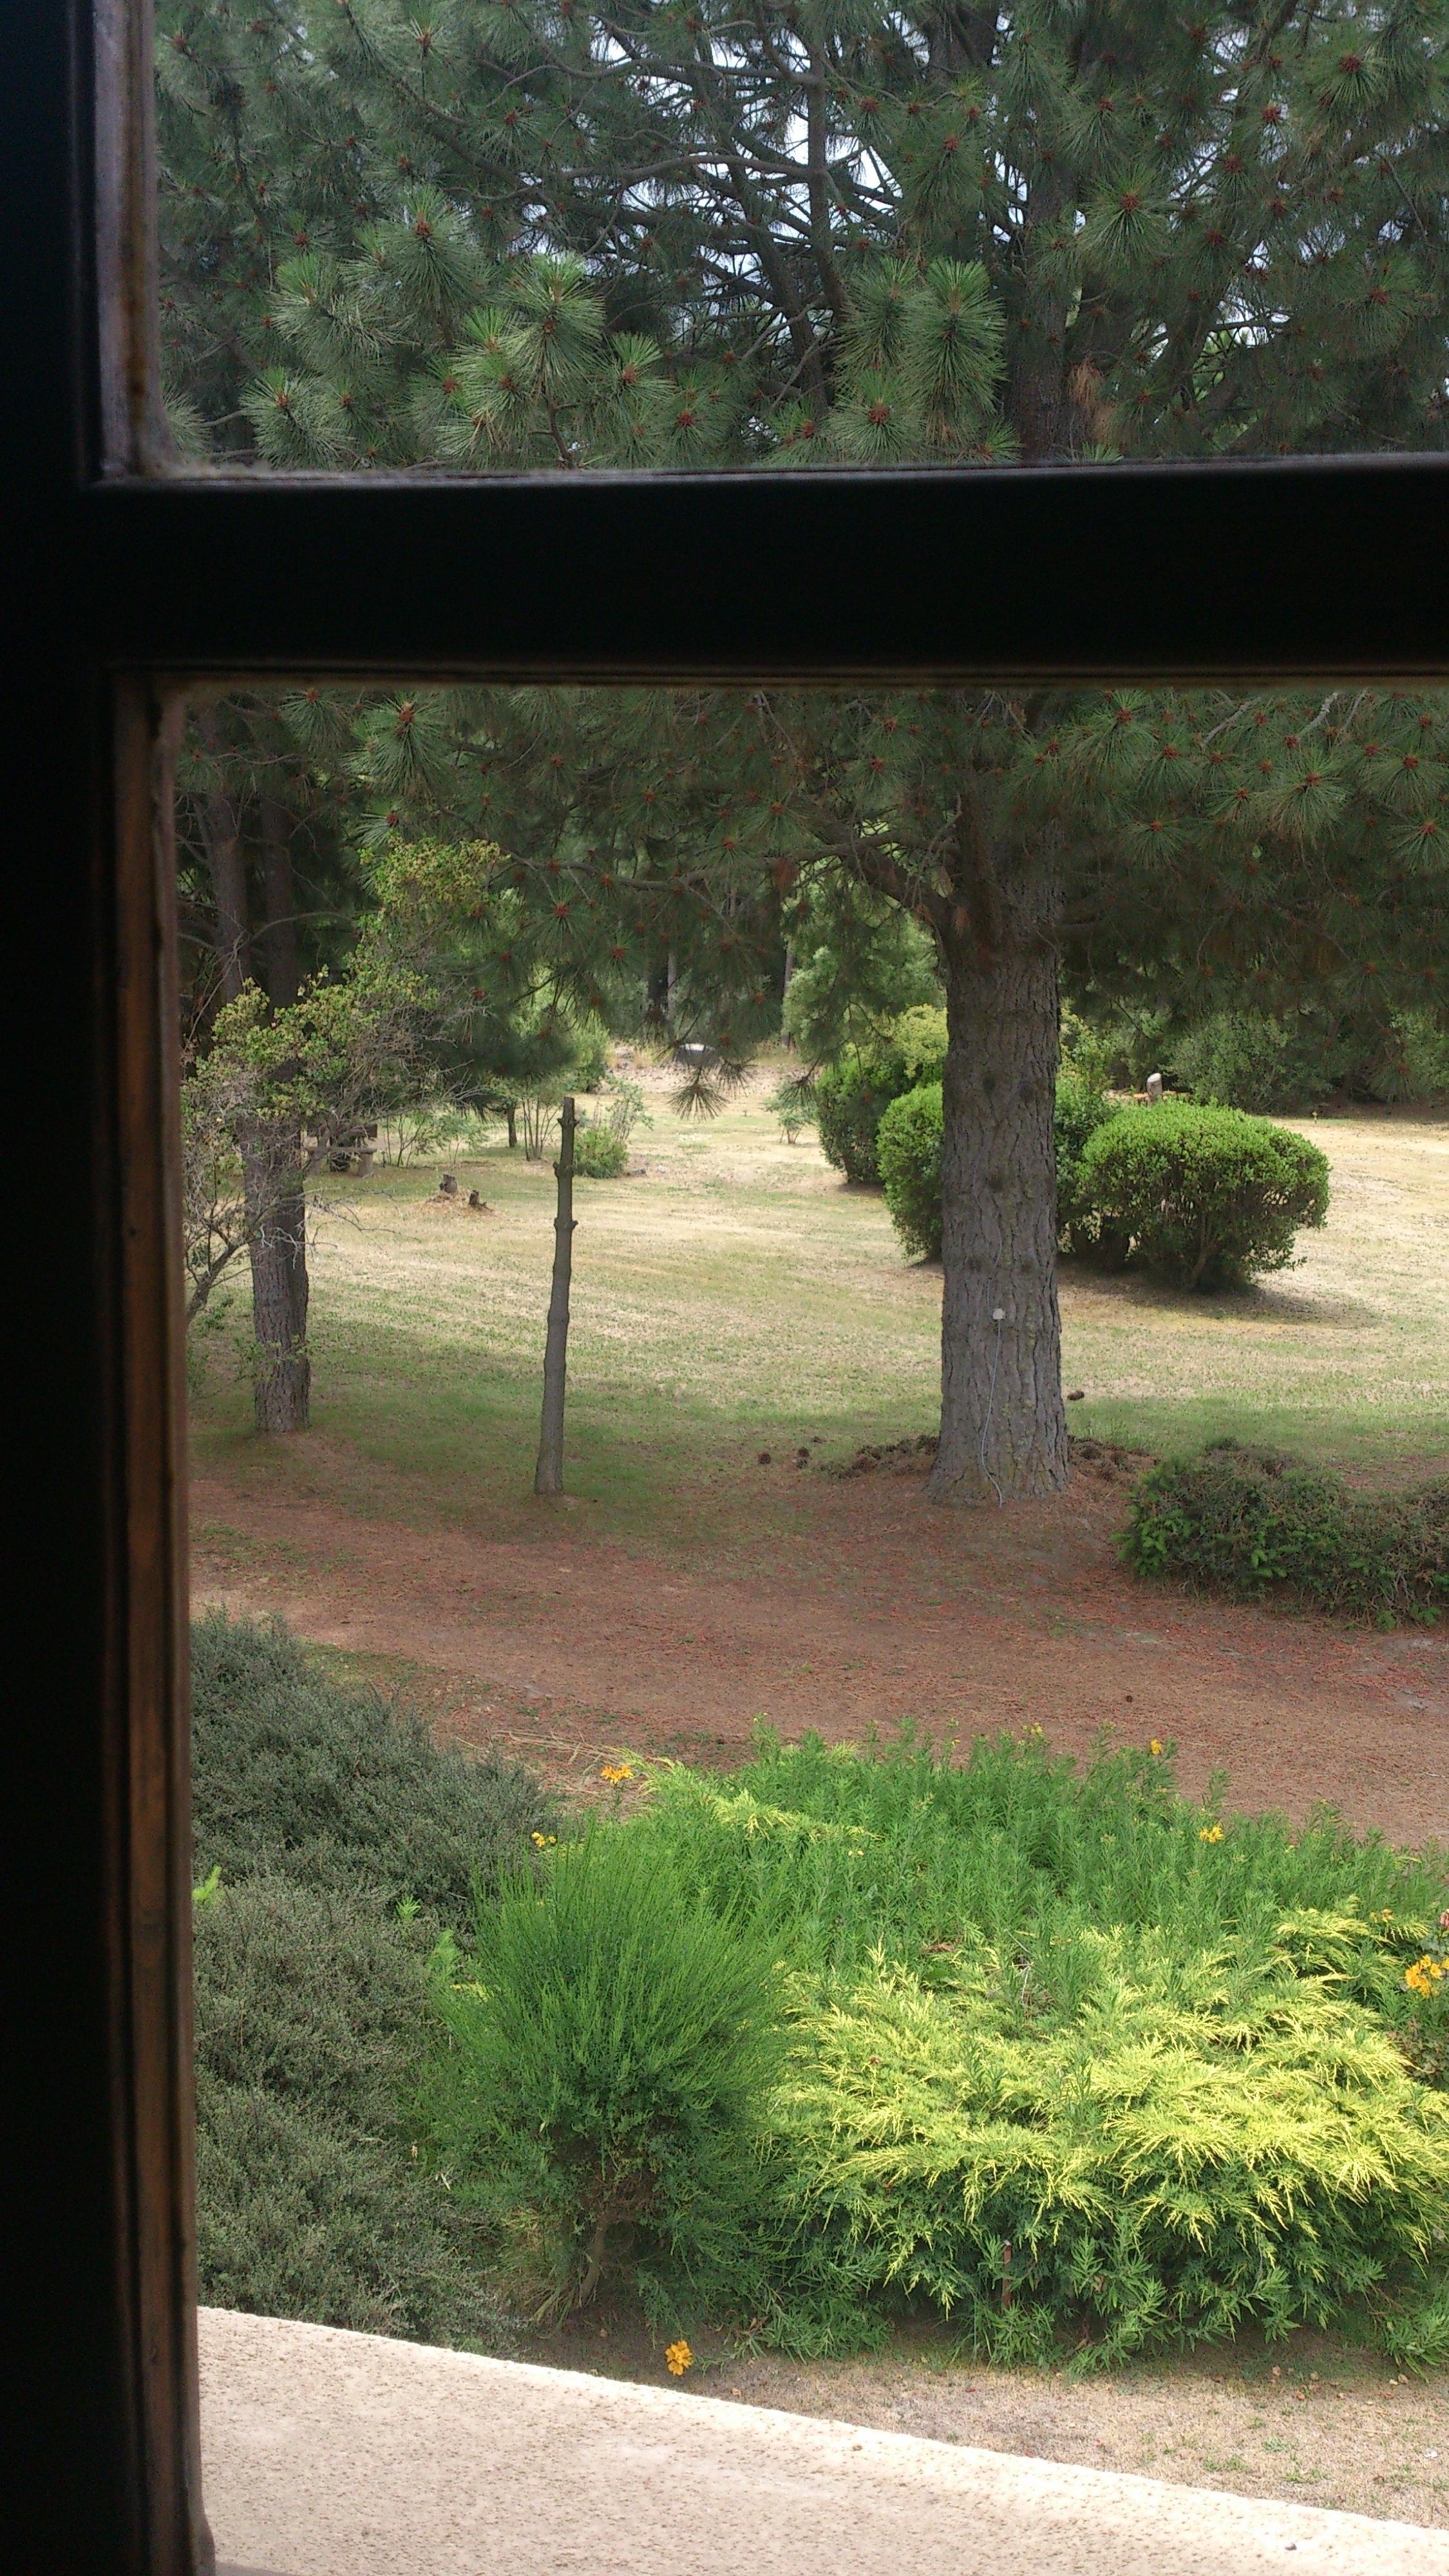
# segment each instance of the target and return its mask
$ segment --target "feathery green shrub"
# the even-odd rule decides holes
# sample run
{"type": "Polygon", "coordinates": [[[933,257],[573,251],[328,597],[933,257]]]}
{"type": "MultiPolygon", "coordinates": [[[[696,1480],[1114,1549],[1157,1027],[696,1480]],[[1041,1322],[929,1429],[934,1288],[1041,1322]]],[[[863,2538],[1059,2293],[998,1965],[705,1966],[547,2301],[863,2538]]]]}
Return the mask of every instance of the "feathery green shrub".
{"type": "Polygon", "coordinates": [[[473,2203],[497,2222],[512,2289],[540,2316],[589,2298],[603,2275],[625,2261],[638,2287],[718,2296],[747,2257],[757,2125],[777,2052],[765,1959],[692,1893],[654,1842],[607,1825],[558,1850],[481,1911],[467,1959],[448,1941],[436,1956],[438,1999],[453,2043],[437,2060],[428,2103],[432,2148],[473,2203]]]}
{"type": "Polygon", "coordinates": [[[1428,1622],[1449,1613],[1449,1479],[1409,1493],[1355,1493],[1339,1475],[1222,1439],[1191,1460],[1163,1460],[1136,1483],[1122,1547],[1127,1560],[1139,1574],[1174,1576],[1202,1590],[1255,1597],[1285,1593],[1343,1617],[1390,1623],[1399,1618],[1428,1622]]]}
{"type": "Polygon", "coordinates": [[[1281,1269],[1291,1263],[1297,1230],[1322,1224],[1329,1202],[1329,1166],[1320,1149],[1292,1132],[1240,1112],[1165,1101],[1154,1106],[1124,1108],[1088,1136],[1080,1161],[1081,1186],[1101,1225],[1130,1243],[1132,1257],[1180,1285],[1204,1290],[1242,1284],[1255,1273],[1281,1269]]]}
{"type": "MultiPolygon", "coordinates": [[[[788,2051],[750,2104],[738,2095],[723,2133],[742,2150],[723,2186],[670,2213],[667,2239],[621,2235],[613,2258],[663,2313],[692,2295],[761,2339],[808,2351],[872,2340],[907,2301],[956,2319],[975,2350],[1009,2359],[1071,2350],[1082,2367],[1252,2324],[1274,2334],[1358,2312],[1395,2334],[1401,2358],[1430,2358],[1442,2329],[1443,2240],[1449,2227],[1449,2097],[1412,2071],[1420,2003],[1404,1980],[1447,1896],[1441,1865],[1353,1839],[1328,1815],[1299,1830],[1180,1799],[1163,1752],[1108,1752],[1080,1771],[1035,1740],[977,1744],[963,1766],[906,1743],[884,1753],[762,1740],[756,1760],[731,1783],[660,1765],[642,1814],[605,1832],[604,1847],[634,1852],[640,1889],[678,1889],[695,1938],[702,1903],[747,1959],[768,1958],[788,2051]],[[691,2229],[705,2216],[713,2232],[692,2264],[691,2229]]],[[[536,2161],[545,2098],[536,2076],[504,2113],[493,2039],[474,2130],[445,2129],[449,2171],[536,2258],[550,2233],[536,2161]]],[[[606,2063],[644,2064],[653,2010],[648,1979],[623,1976],[606,2063]]],[[[569,2283],[581,2281],[577,2172],[595,2173],[593,2154],[558,2158],[569,2283]]],[[[603,1968],[580,1945],[567,1980],[609,1986],[609,1931],[599,1908],[603,1968]]],[[[543,2061],[531,1999],[512,2047],[543,2061]]],[[[483,1966],[476,2008],[486,2018],[500,1981],[483,1966]]]]}
{"type": "Polygon", "coordinates": [[[192,1630],[193,1838],[198,1876],[219,1865],[224,1885],[256,1870],[280,1871],[318,1887],[371,1889],[415,1902],[459,1926],[468,1920],[475,1877],[491,1885],[526,1846],[531,1830],[553,1830],[556,1812],[534,1778],[518,1764],[436,1745],[421,1720],[374,1690],[340,1684],[324,1674],[283,1626],[214,1615],[198,1620],[192,1630]]]}

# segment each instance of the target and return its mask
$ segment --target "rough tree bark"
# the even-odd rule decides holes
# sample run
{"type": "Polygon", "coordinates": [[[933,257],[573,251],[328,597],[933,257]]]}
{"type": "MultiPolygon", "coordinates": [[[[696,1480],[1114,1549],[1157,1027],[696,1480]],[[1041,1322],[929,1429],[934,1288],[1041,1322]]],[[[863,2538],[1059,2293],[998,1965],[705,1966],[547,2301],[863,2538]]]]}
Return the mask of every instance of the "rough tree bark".
{"type": "Polygon", "coordinates": [[[1053,1114],[1059,1043],[1054,888],[1009,882],[993,887],[990,907],[958,907],[940,934],[947,988],[948,1048],[944,1074],[942,1388],[940,1444],[928,1491],[935,1502],[997,1502],[1043,1495],[1063,1487],[1068,1477],[1067,1430],[1060,1375],[1053,1114]]]}
{"type": "MultiPolygon", "coordinates": [[[[310,1362],[305,1351],[309,1289],[306,1264],[306,1204],[302,1182],[290,1176],[301,1169],[301,1137],[282,1141],[269,1137],[240,1145],[245,1213],[252,1284],[255,1422],[263,1432],[292,1432],[307,1429],[310,1417],[310,1362]]],[[[235,1000],[252,972],[247,873],[240,814],[233,798],[216,789],[202,800],[201,827],[216,911],[218,964],[224,999],[235,1000]]],[[[293,944],[267,937],[263,946],[272,1001],[290,1001],[296,996],[295,909],[284,811],[262,800],[268,915],[275,915],[274,895],[282,900],[293,944]]],[[[222,756],[215,714],[205,709],[196,719],[199,736],[214,759],[222,756]]]]}
{"type": "Polygon", "coordinates": [[[574,1167],[575,1099],[567,1095],[561,1104],[560,1153],[555,1166],[557,1181],[556,1237],[546,1339],[541,1434],[534,1488],[536,1496],[555,1496],[563,1492],[563,1441],[571,1278],[572,1196],[574,1167]]]}
{"type": "Polygon", "coordinates": [[[309,1427],[311,1366],[306,1344],[309,1287],[306,1260],[306,1200],[301,1182],[281,1183],[268,1153],[243,1156],[247,1192],[257,1189],[259,1198],[249,1207],[255,1355],[254,1410],[257,1430],[267,1433],[293,1433],[309,1427]]]}

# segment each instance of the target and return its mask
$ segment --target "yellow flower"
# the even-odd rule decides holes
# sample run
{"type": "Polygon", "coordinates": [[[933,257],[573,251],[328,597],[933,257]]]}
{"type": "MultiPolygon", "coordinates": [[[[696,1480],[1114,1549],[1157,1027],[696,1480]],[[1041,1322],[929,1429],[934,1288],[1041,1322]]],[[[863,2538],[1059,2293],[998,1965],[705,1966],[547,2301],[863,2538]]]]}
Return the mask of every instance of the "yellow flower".
{"type": "Polygon", "coordinates": [[[600,1777],[611,1784],[618,1785],[631,1780],[634,1776],[632,1766],[625,1764],[603,1766],[600,1777]]]}
{"type": "Polygon", "coordinates": [[[535,1830],[531,1835],[531,1839],[535,1846],[540,1849],[556,1844],[557,1840],[556,1835],[547,1835],[535,1830]]]}
{"type": "Polygon", "coordinates": [[[693,2363],[694,2356],[687,2340],[680,2338],[667,2348],[665,2357],[670,2374],[681,2377],[693,2363]]]}
{"type": "Polygon", "coordinates": [[[1221,1842],[1224,1838],[1224,1829],[1220,1823],[1216,1823],[1201,1830],[1198,1837],[1200,1842],[1212,1844],[1221,1842]]]}
{"type": "Polygon", "coordinates": [[[1161,1740],[1154,1738],[1150,1742],[1149,1749],[1150,1755],[1154,1757],[1160,1757],[1165,1749],[1161,1740]]]}
{"type": "Polygon", "coordinates": [[[1404,1971],[1404,1982],[1410,1990],[1425,1998],[1432,1996],[1435,1985],[1443,1979],[1446,1973],[1446,1963],[1434,1959],[1431,1955],[1426,1954],[1404,1971]]]}

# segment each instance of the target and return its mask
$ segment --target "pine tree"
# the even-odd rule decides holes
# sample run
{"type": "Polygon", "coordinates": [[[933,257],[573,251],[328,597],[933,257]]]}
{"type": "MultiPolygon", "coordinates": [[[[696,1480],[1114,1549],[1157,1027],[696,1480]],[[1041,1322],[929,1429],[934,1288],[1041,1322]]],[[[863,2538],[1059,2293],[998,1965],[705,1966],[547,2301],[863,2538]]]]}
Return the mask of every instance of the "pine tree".
{"type": "MultiPolygon", "coordinates": [[[[167,215],[166,320],[182,438],[280,466],[421,462],[443,466],[975,461],[1206,456],[1444,442],[1446,0],[1047,1],[998,12],[810,1],[742,15],[711,0],[601,12],[557,0],[464,0],[409,16],[392,0],[240,11],[167,5],[160,51],[167,215]]],[[[460,741],[501,736],[511,809],[570,870],[642,871],[654,917],[721,960],[732,908],[784,903],[811,872],[837,872],[910,909],[938,942],[949,1005],[941,1498],[1044,1492],[1064,1481],[1050,1127],[1063,944],[1108,976],[1144,966],[1155,938],[1287,987],[1312,947],[1339,977],[1369,976],[1353,900],[1322,881],[1327,852],[1397,960],[1411,922],[1433,965],[1445,936],[1437,750],[1391,767],[1412,713],[1394,701],[1378,734],[1348,704],[1235,707],[950,693],[919,701],[640,700],[449,718],[460,741]],[[666,818],[691,864],[665,885],[666,818]],[[588,738],[594,766],[544,769],[588,738]]],[[[755,987],[735,976],[724,1042],[744,1036],[755,987]]],[[[396,811],[431,792],[419,772],[392,795],[396,811]]]]}

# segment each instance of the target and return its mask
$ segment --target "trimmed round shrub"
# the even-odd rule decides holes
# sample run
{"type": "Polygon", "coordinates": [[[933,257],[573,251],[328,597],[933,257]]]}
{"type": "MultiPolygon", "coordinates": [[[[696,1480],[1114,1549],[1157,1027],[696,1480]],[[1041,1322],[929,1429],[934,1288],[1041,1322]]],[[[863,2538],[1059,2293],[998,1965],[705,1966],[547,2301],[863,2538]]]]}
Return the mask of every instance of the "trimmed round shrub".
{"type": "Polygon", "coordinates": [[[826,1158],[850,1183],[873,1184],[880,1180],[876,1158],[876,1139],[880,1120],[893,1095],[865,1061],[859,1058],[824,1068],[817,1082],[816,1100],[819,1141],[826,1158]]]}
{"type": "Polygon", "coordinates": [[[584,1122],[575,1129],[574,1166],[577,1175],[587,1178],[613,1179],[624,1175],[628,1167],[628,1148],[625,1138],[608,1125],[584,1122]]]}
{"type": "Polygon", "coordinates": [[[947,1041],[946,1013],[925,1005],[902,1014],[888,1033],[874,1046],[823,1070],[816,1087],[816,1113],[821,1146],[827,1160],[851,1182],[873,1185],[881,1180],[875,1147],[880,1121],[890,1102],[920,1086],[939,1081],[944,1065],[947,1041]]]}
{"type": "Polygon", "coordinates": [[[1057,1078],[1053,1121],[1057,1195],[1058,1237],[1064,1251],[1080,1254],[1103,1248],[1100,1219],[1086,1184],[1083,1160],[1088,1140],[1118,1113],[1099,1085],[1070,1068],[1057,1078]]]}
{"type": "Polygon", "coordinates": [[[1172,1575],[1201,1590],[1253,1597],[1287,1592],[1340,1616],[1390,1623],[1400,1617],[1427,1622],[1449,1614],[1449,1482],[1442,1481],[1413,1494],[1354,1493],[1341,1478],[1225,1439],[1211,1444],[1197,1459],[1163,1461],[1137,1482],[1122,1548],[1133,1569],[1145,1575],[1172,1575]]]}
{"type": "MultiPolygon", "coordinates": [[[[880,1119],[875,1153],[887,1204],[906,1251],[918,1258],[940,1258],[942,1234],[943,1087],[937,1082],[921,1086],[889,1103],[880,1119]]],[[[1054,1116],[1059,1235],[1065,1250],[1120,1255],[1125,1249],[1114,1236],[1105,1235],[1084,1178],[1083,1160],[1088,1139],[1118,1114],[1100,1090],[1075,1073],[1065,1072],[1057,1081],[1054,1116]]]]}
{"type": "Polygon", "coordinates": [[[917,1088],[891,1101],[881,1117],[876,1142],[877,1165],[889,1212],[906,1252],[923,1259],[939,1259],[942,1241],[943,1090],[940,1081],[917,1088]]]}
{"type": "Polygon", "coordinates": [[[1320,1149],[1289,1131],[1237,1111],[1167,1103],[1122,1109],[1089,1136],[1081,1158],[1082,1185],[1104,1231],[1116,1230],[1129,1242],[1133,1258],[1178,1284],[1202,1290],[1241,1285],[1255,1274],[1289,1266],[1298,1228],[1321,1226],[1329,1201],[1329,1166],[1320,1149]]]}

